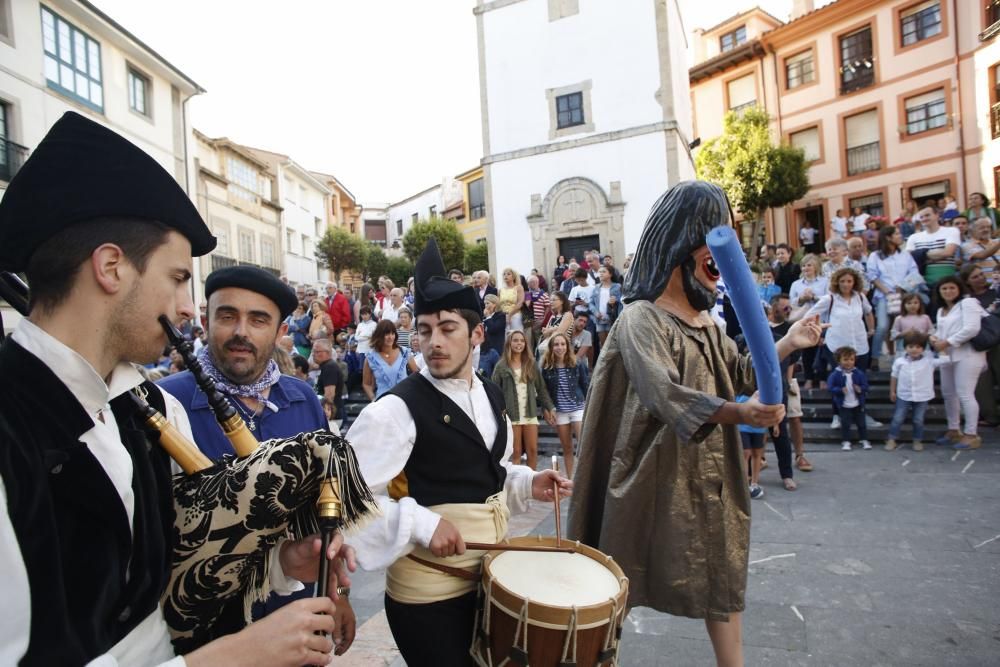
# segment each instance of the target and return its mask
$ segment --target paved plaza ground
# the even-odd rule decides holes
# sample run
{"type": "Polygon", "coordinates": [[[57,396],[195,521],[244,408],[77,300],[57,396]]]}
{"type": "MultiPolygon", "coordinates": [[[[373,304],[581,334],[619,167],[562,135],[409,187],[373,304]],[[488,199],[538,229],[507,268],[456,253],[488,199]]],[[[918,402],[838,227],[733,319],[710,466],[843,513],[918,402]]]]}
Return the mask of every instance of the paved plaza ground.
{"type": "MultiPolygon", "coordinates": [[[[985,666],[1000,666],[1000,432],[990,429],[983,449],[961,452],[931,445],[924,452],[882,450],[841,452],[836,444],[806,446],[816,470],[795,475],[801,485],[795,493],[782,490],[772,452],[768,454],[771,466],[761,474],[766,496],[753,502],[752,542],[744,630],[747,666],[985,666]]],[[[640,607],[628,616],[622,646],[621,665],[715,665],[703,622],[666,616],[640,607]]],[[[359,638],[350,653],[332,664],[403,666],[384,620],[382,573],[360,573],[354,584],[352,600],[359,617],[359,638]]],[[[512,524],[512,533],[554,534],[554,518],[550,508],[540,505],[512,524]]]]}

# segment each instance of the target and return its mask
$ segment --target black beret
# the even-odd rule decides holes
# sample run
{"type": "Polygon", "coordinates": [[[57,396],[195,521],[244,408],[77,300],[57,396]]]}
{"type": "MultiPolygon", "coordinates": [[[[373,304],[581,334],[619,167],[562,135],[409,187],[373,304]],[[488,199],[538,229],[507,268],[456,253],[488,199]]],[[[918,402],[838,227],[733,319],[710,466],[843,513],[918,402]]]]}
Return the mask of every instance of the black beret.
{"type": "Polygon", "coordinates": [[[446,310],[465,309],[482,314],[480,302],[474,288],[460,284],[447,277],[443,261],[435,237],[430,237],[424,250],[415,265],[414,272],[414,317],[446,310]]]}
{"type": "Polygon", "coordinates": [[[59,232],[76,224],[99,218],[112,217],[156,221],[184,235],[191,243],[193,256],[201,256],[214,249],[216,242],[191,200],[174,178],[147,153],[111,130],[74,112],[67,112],[55,123],[11,181],[0,203],[0,270],[23,271],[37,247],[59,232]]]}
{"type": "Polygon", "coordinates": [[[216,270],[209,274],[205,283],[205,296],[207,300],[212,293],[219,289],[230,287],[242,288],[262,295],[270,299],[277,305],[282,320],[294,311],[299,302],[292,288],[270,273],[260,268],[251,266],[233,266],[216,270]]]}

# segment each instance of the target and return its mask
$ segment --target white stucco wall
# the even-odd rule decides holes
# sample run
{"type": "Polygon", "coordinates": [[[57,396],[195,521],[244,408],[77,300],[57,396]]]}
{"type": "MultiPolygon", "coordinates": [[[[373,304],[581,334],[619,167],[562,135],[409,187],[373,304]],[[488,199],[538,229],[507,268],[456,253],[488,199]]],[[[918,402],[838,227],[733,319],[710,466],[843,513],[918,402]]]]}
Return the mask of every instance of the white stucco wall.
{"type": "MultiPolygon", "coordinates": [[[[76,3],[66,0],[48,4],[54,12],[100,44],[103,114],[48,87],[45,78],[40,4],[31,0],[10,2],[13,45],[0,40],[0,100],[10,106],[10,140],[33,149],[52,125],[67,111],[75,111],[111,128],[146,151],[186,188],[183,167],[183,149],[175,151],[174,114],[181,112],[172,105],[171,82],[164,74],[165,67],[76,3]],[[129,64],[148,77],[150,84],[146,100],[151,113],[148,118],[129,110],[126,69],[129,64]]],[[[187,139],[178,136],[178,143],[187,139]]]]}
{"type": "Polygon", "coordinates": [[[668,186],[665,135],[660,132],[613,142],[608,142],[492,164],[490,168],[493,207],[494,233],[490,241],[496,247],[497,267],[512,266],[520,272],[530,271],[533,259],[530,251],[531,235],[527,218],[532,194],[539,194],[544,198],[551,188],[563,179],[581,177],[595,181],[607,194],[611,181],[621,181],[622,199],[625,203],[624,224],[625,248],[600,248],[605,252],[613,253],[619,263],[628,252],[634,251],[650,207],[668,186]]]}
{"type": "Polygon", "coordinates": [[[325,197],[327,193],[320,190],[296,168],[283,163],[278,169],[279,203],[284,208],[281,215],[285,264],[284,269],[290,283],[315,285],[326,281],[328,271],[318,269],[315,257],[315,246],[326,230],[325,197]],[[289,231],[292,239],[289,245],[289,231]]]}
{"type": "Polygon", "coordinates": [[[426,221],[430,216],[429,207],[435,206],[436,214],[440,217],[444,207],[441,186],[436,186],[426,191],[403,201],[389,206],[387,220],[387,246],[391,246],[394,240],[402,238],[397,229],[397,221],[402,219],[402,234],[405,235],[412,225],[412,218],[415,213],[419,221],[426,221]]]}
{"type": "Polygon", "coordinates": [[[654,10],[653,2],[581,2],[579,14],[549,22],[547,0],[527,0],[483,14],[489,130],[489,152],[493,154],[549,143],[550,118],[546,90],[574,84],[587,80],[592,81],[591,98],[594,133],[607,132],[662,121],[662,110],[654,95],[660,85],[654,10]]]}

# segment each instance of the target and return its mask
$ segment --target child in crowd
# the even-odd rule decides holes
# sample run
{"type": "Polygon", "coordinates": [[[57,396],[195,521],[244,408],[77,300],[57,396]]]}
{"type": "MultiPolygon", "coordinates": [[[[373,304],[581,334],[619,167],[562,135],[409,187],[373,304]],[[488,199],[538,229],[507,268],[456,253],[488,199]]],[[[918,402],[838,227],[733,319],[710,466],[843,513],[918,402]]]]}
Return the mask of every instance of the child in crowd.
{"type": "Polygon", "coordinates": [[[340,424],[340,419],[337,415],[337,409],[334,402],[325,397],[321,399],[321,403],[328,425],[330,432],[337,436],[341,435],[340,424]]]}
{"type": "Polygon", "coordinates": [[[862,448],[869,451],[872,447],[867,438],[865,412],[865,399],[868,389],[868,380],[864,371],[855,366],[857,354],[853,348],[846,346],[836,349],[835,356],[838,365],[830,375],[827,382],[835,407],[840,418],[840,425],[842,440],[842,450],[851,451],[850,433],[852,423],[856,424],[862,448]]]}
{"type": "Polygon", "coordinates": [[[542,376],[556,411],[555,416],[557,431],[563,451],[566,476],[572,477],[574,456],[573,437],[579,442],[586,394],[589,386],[589,370],[587,364],[578,362],[573,350],[570,338],[561,332],[551,335],[550,343],[542,359],[542,376]]]}
{"type": "Polygon", "coordinates": [[[892,367],[890,382],[890,400],[896,404],[885,449],[890,452],[898,447],[897,440],[908,411],[912,408],[913,451],[923,451],[922,441],[926,408],[930,400],[934,398],[933,376],[934,368],[947,360],[935,359],[926,349],[928,338],[926,334],[910,331],[903,336],[905,355],[896,359],[892,367]]]}
{"type": "Polygon", "coordinates": [[[362,357],[370,351],[370,339],[375,330],[377,323],[372,316],[372,309],[368,306],[362,306],[359,311],[359,315],[361,320],[358,324],[355,335],[357,343],[357,351],[362,357]]]}
{"type": "Polygon", "coordinates": [[[895,320],[891,329],[890,340],[895,341],[896,353],[897,358],[903,355],[903,337],[909,333],[916,333],[928,336],[934,332],[934,326],[930,318],[925,312],[924,305],[918,294],[910,292],[903,296],[901,306],[903,311],[895,320]]]}
{"type": "Polygon", "coordinates": [[[945,206],[943,208],[944,211],[958,211],[958,204],[954,196],[949,195],[944,198],[945,202],[945,206]]]}
{"type": "Polygon", "coordinates": [[[761,271],[760,278],[760,283],[758,286],[758,290],[761,301],[766,311],[770,309],[770,300],[781,293],[781,288],[775,284],[775,271],[771,268],[765,268],[761,271]]]}
{"type": "MultiPolygon", "coordinates": [[[[763,498],[764,492],[759,483],[759,477],[764,459],[764,436],[767,430],[762,427],[758,428],[745,424],[740,424],[739,428],[745,457],[749,474],[749,487],[751,499],[763,498]]],[[[746,395],[739,395],[734,402],[739,403],[747,402],[751,398],[746,395]]]]}

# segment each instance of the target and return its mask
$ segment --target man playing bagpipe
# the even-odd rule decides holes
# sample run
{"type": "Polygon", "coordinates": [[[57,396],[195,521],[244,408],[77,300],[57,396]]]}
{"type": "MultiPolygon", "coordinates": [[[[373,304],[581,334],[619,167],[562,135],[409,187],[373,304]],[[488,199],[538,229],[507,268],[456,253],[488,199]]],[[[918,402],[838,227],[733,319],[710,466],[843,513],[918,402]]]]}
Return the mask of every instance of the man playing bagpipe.
{"type": "MultiPolygon", "coordinates": [[[[216,598],[241,593],[251,600],[316,578],[319,541],[284,542],[252,504],[269,503],[268,517],[279,499],[256,491],[270,469],[266,462],[241,463],[233,479],[214,466],[205,479],[219,484],[217,503],[230,510],[252,495],[248,518],[226,527],[227,544],[252,543],[248,558],[219,546],[218,559],[197,557],[197,546],[214,548],[214,516],[203,506],[206,498],[192,496],[190,478],[171,477],[170,462],[133,400],[134,391],[162,413],[171,397],[144,380],[132,364],[154,362],[168,342],[156,318],[163,313],[175,323],[195,316],[189,288],[191,259],[214,249],[215,240],[181,187],[152,158],[113,132],[72,112],[58,121],[12,181],[0,205],[0,270],[24,272],[31,288],[28,315],[0,349],[0,570],[5,576],[4,612],[0,621],[0,664],[43,665],[327,665],[333,642],[324,634],[334,631],[334,602],[328,598],[299,600],[243,630],[175,657],[176,623],[184,624],[189,636],[214,619],[216,598]],[[186,519],[205,534],[187,534],[186,519]]],[[[313,462],[290,446],[285,458],[312,473],[313,462]]],[[[353,559],[353,552],[336,538],[327,554],[353,559]]],[[[319,483],[314,474],[299,479],[315,496],[319,483]]]]}

